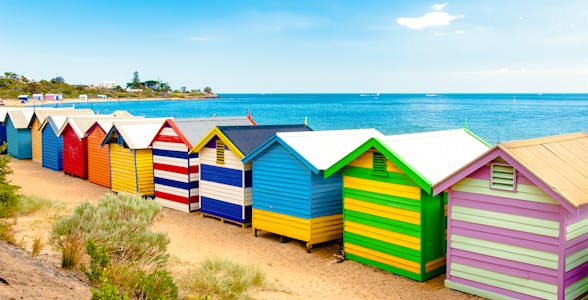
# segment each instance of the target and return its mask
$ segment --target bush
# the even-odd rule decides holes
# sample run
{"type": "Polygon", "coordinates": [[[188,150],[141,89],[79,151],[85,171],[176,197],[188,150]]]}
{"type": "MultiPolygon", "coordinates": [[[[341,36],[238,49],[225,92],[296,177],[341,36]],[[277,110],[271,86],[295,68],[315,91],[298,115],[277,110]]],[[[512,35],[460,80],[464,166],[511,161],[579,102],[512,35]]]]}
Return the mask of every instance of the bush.
{"type": "Polygon", "coordinates": [[[113,264],[132,262],[144,268],[156,269],[164,265],[169,257],[165,250],[169,241],[165,233],[154,233],[148,228],[161,213],[160,206],[157,202],[144,200],[141,196],[124,193],[114,194],[110,193],[103,196],[96,207],[86,202],[75,208],[73,215],[59,219],[53,226],[52,239],[59,249],[63,250],[71,239],[79,239],[82,246],[91,238],[99,247],[103,246],[113,264]]]}
{"type": "Polygon", "coordinates": [[[197,270],[188,273],[182,283],[187,298],[192,299],[198,299],[206,297],[210,297],[213,299],[232,299],[247,298],[247,291],[253,287],[260,287],[264,285],[264,275],[257,267],[243,265],[226,259],[222,260],[214,260],[206,259],[197,270]]]}
{"type": "MultiPolygon", "coordinates": [[[[15,212],[18,205],[18,191],[19,187],[11,184],[7,177],[8,175],[12,174],[12,170],[7,163],[10,161],[10,157],[6,155],[0,155],[0,218],[4,218],[13,216],[15,212]]],[[[3,143],[0,147],[0,152],[3,152],[6,148],[6,143],[3,143]]]]}

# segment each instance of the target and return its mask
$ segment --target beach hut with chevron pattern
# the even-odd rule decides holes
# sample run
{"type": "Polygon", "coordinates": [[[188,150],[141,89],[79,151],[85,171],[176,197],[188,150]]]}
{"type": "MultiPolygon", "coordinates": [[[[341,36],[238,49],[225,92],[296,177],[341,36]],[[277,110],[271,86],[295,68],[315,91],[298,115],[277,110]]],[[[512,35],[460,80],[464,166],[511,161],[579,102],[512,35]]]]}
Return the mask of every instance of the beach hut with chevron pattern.
{"type": "Polygon", "coordinates": [[[368,140],[325,171],[325,177],[336,176],[342,171],[343,181],[343,247],[346,258],[383,269],[419,281],[424,281],[445,271],[445,196],[441,191],[433,192],[433,186],[489,149],[490,146],[466,129],[439,131],[378,137],[368,140]]]}
{"type": "Polygon", "coordinates": [[[19,110],[9,110],[6,115],[4,122],[6,129],[7,153],[12,157],[16,159],[29,159],[32,157],[31,138],[31,130],[29,125],[34,113],[34,110],[24,109],[19,110]]]}
{"type": "Polygon", "coordinates": [[[111,190],[115,192],[121,192],[136,193],[142,196],[154,196],[154,185],[152,151],[149,145],[165,121],[165,119],[146,119],[133,122],[114,122],[102,143],[102,147],[108,147],[109,151],[111,190]]]}
{"type": "Polygon", "coordinates": [[[254,149],[272,136],[277,132],[307,131],[311,130],[305,125],[259,125],[255,126],[218,126],[212,129],[189,153],[198,153],[200,161],[200,179],[199,183],[200,205],[200,210],[203,216],[211,216],[219,218],[223,221],[228,221],[239,224],[244,227],[251,223],[251,193],[252,179],[251,164],[240,161],[254,149]]]}
{"type": "Polygon", "coordinates": [[[165,207],[187,212],[198,210],[200,206],[198,190],[199,180],[199,162],[198,153],[189,154],[190,150],[208,133],[216,126],[256,125],[249,115],[244,117],[223,117],[167,119],[151,143],[153,156],[154,182],[155,199],[165,207]]]}
{"type": "Polygon", "coordinates": [[[253,197],[252,226],[255,237],[260,230],[280,235],[282,240],[290,238],[305,242],[308,253],[315,244],[341,239],[343,230],[342,217],[341,177],[338,173],[325,179],[324,171],[346,155],[372,137],[381,135],[376,129],[359,129],[357,130],[337,130],[302,132],[280,132],[246,156],[243,161],[252,164],[253,174],[253,197]]]}
{"type": "Polygon", "coordinates": [[[433,192],[448,191],[448,234],[446,287],[492,299],[585,299],[588,295],[588,135],[583,132],[501,143],[435,186],[433,192]]]}

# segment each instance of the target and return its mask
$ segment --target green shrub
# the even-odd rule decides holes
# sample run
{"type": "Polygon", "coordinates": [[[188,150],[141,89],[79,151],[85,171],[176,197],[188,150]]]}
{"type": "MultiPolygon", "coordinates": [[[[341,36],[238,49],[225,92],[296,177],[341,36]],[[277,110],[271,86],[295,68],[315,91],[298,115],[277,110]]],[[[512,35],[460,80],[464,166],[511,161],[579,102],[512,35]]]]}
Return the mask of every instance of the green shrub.
{"type": "Polygon", "coordinates": [[[248,298],[247,292],[254,287],[262,287],[264,284],[264,274],[256,267],[244,265],[226,259],[222,260],[214,260],[206,259],[199,268],[192,272],[188,273],[182,282],[182,286],[187,298],[192,299],[201,299],[205,297],[209,297],[213,299],[231,299],[248,298]]]}
{"type": "Polygon", "coordinates": [[[116,285],[111,284],[107,283],[103,283],[98,289],[91,289],[92,296],[90,300],[128,300],[129,298],[127,294],[123,294],[119,292],[119,290],[116,285]]]}
{"type": "Polygon", "coordinates": [[[16,215],[28,215],[43,210],[49,210],[53,209],[59,211],[65,208],[63,202],[49,200],[44,198],[33,196],[23,196],[18,197],[18,204],[16,207],[16,215]]]}
{"type": "MultiPolygon", "coordinates": [[[[15,211],[18,205],[18,191],[19,187],[11,184],[7,177],[8,175],[12,174],[12,170],[8,164],[11,158],[7,155],[0,155],[0,218],[4,218],[13,216],[15,211]]],[[[3,152],[6,148],[6,143],[4,142],[0,147],[0,152],[3,152]]]]}
{"type": "Polygon", "coordinates": [[[178,289],[172,278],[167,271],[157,270],[147,275],[142,271],[139,272],[139,279],[137,284],[137,288],[135,293],[139,299],[177,299],[178,289]]]}
{"type": "Polygon", "coordinates": [[[85,266],[81,264],[80,270],[84,273],[91,283],[98,283],[103,279],[104,273],[108,268],[110,264],[108,255],[106,254],[105,247],[98,248],[93,240],[89,239],[86,244],[86,252],[90,257],[90,266],[88,271],[85,266]]]}

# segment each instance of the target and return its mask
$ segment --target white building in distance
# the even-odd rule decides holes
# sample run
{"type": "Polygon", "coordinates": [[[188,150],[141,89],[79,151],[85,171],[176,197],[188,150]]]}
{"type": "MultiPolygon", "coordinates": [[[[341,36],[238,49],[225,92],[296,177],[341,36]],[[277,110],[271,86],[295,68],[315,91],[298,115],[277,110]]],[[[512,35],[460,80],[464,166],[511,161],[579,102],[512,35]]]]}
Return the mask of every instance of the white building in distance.
{"type": "Polygon", "coordinates": [[[114,89],[116,86],[116,82],[114,81],[105,81],[98,84],[97,87],[103,89],[114,89]]]}

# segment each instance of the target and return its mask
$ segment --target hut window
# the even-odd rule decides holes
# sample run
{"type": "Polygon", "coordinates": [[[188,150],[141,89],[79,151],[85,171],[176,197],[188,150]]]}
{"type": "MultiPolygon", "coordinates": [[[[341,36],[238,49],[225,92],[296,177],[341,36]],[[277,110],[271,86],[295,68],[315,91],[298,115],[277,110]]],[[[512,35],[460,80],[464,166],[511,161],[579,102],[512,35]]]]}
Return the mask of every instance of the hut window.
{"type": "Polygon", "coordinates": [[[223,141],[221,140],[216,140],[216,163],[219,164],[224,164],[225,145],[223,141]]]}
{"type": "Polygon", "coordinates": [[[124,146],[124,138],[123,140],[122,136],[117,136],[117,139],[116,140],[118,145],[120,146],[124,146]]]}
{"type": "Polygon", "coordinates": [[[373,165],[372,167],[374,175],[385,176],[387,175],[386,164],[386,159],[384,155],[380,153],[374,151],[373,156],[373,165]]]}
{"type": "Polygon", "coordinates": [[[508,165],[504,164],[491,164],[491,175],[490,186],[492,189],[496,189],[512,191],[516,191],[516,171],[513,166],[508,165]]]}

